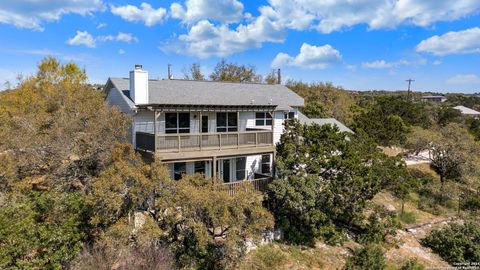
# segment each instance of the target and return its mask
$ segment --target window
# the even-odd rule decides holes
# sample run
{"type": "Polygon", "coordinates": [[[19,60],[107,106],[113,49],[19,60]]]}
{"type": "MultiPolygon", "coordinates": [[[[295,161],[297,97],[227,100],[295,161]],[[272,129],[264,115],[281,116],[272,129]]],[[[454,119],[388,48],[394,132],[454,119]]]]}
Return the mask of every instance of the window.
{"type": "Polygon", "coordinates": [[[174,166],[173,172],[174,170],[174,180],[179,180],[183,177],[182,176],[186,174],[186,164],[185,162],[181,162],[179,163],[174,163],[173,168],[174,166]]]}
{"type": "Polygon", "coordinates": [[[272,124],[272,114],[268,112],[257,112],[256,115],[256,126],[271,126],[272,124]]]}
{"type": "Polygon", "coordinates": [[[189,133],[190,131],[190,114],[188,113],[166,113],[165,116],[165,133],[189,133]]]}
{"type": "Polygon", "coordinates": [[[227,113],[217,113],[217,132],[236,132],[238,129],[237,125],[238,121],[236,112],[231,112],[227,113]]]}
{"type": "Polygon", "coordinates": [[[285,120],[289,119],[293,119],[295,116],[295,112],[289,112],[287,113],[288,112],[284,113],[284,118],[285,120]]]}
{"type": "Polygon", "coordinates": [[[200,173],[205,175],[206,167],[206,162],[204,161],[198,161],[194,162],[194,173],[200,173]]]}
{"type": "Polygon", "coordinates": [[[271,159],[270,161],[271,155],[269,154],[265,155],[262,155],[261,160],[261,172],[265,174],[270,174],[271,172],[271,159]]]}
{"type": "Polygon", "coordinates": [[[204,115],[203,114],[201,121],[202,121],[201,124],[202,127],[201,132],[203,133],[207,133],[208,131],[208,116],[204,115]]]}
{"type": "Polygon", "coordinates": [[[246,179],[246,157],[238,157],[240,158],[236,158],[236,180],[238,181],[246,179]]]}

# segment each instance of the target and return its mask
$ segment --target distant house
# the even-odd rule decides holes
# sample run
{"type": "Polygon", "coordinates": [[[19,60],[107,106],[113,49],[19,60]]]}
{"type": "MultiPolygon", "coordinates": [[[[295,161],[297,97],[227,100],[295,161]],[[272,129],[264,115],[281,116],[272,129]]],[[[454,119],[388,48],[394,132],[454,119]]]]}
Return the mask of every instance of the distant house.
{"type": "Polygon", "coordinates": [[[421,99],[422,101],[427,102],[444,102],[448,99],[446,97],[442,96],[422,96],[421,99]]]}
{"type": "Polygon", "coordinates": [[[456,106],[452,108],[459,110],[460,111],[462,115],[471,116],[477,117],[480,116],[480,112],[474,110],[464,106],[459,105],[461,106],[456,106]]]}
{"type": "Polygon", "coordinates": [[[342,132],[350,130],[335,119],[310,119],[299,113],[299,108],[304,106],[304,99],[283,85],[277,84],[271,85],[263,84],[203,81],[179,80],[170,79],[162,80],[149,80],[147,71],[143,70],[141,65],[136,65],[129,78],[109,78],[105,87],[107,95],[106,100],[110,105],[118,107],[122,112],[132,116],[131,141],[135,149],[148,156],[155,157],[169,168],[172,179],[178,179],[185,175],[197,173],[219,178],[227,185],[234,184],[245,180],[256,181],[255,187],[265,187],[272,178],[276,146],[284,130],[283,122],[290,118],[300,119],[303,123],[336,124],[342,132]]]}

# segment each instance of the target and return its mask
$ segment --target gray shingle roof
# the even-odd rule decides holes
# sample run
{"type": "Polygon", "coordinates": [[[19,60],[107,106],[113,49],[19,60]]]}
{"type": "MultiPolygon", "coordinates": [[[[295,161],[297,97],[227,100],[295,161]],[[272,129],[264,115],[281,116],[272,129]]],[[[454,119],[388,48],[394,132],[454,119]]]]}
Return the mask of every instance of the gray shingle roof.
{"type": "MultiPolygon", "coordinates": [[[[169,80],[149,80],[149,104],[201,105],[229,105],[233,106],[252,105],[277,105],[277,110],[283,110],[292,107],[299,107],[304,105],[304,100],[291,90],[282,85],[277,85],[245,83],[216,82],[208,81],[169,80]]],[[[116,88],[122,91],[129,90],[129,78],[110,78],[110,80],[116,88]]]]}
{"type": "Polygon", "coordinates": [[[298,117],[299,121],[303,124],[308,124],[306,125],[315,124],[322,125],[327,124],[336,125],[342,133],[343,132],[347,132],[354,133],[354,132],[342,123],[334,118],[313,118],[311,119],[299,112],[298,117]]]}

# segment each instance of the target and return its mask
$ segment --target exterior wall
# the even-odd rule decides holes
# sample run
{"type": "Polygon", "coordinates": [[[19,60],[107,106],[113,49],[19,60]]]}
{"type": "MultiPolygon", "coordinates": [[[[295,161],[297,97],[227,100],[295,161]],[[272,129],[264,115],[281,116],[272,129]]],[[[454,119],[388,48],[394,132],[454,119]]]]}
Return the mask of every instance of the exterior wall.
{"type": "MultiPolygon", "coordinates": [[[[261,173],[261,161],[262,155],[249,155],[247,156],[237,156],[240,157],[246,157],[246,165],[244,169],[246,170],[246,176],[248,180],[254,179],[254,173],[261,173]]],[[[222,160],[229,159],[230,161],[230,179],[236,179],[236,157],[230,157],[228,158],[221,158],[217,159],[219,164],[218,165],[218,175],[220,178],[223,174],[223,167],[222,160]]],[[[194,162],[186,162],[186,169],[187,175],[194,175],[194,162]]],[[[212,162],[207,160],[206,167],[206,175],[211,177],[212,173],[212,162]]],[[[170,176],[173,180],[174,176],[173,167],[173,162],[166,165],[170,172],[170,176]]],[[[270,170],[272,167],[272,155],[270,152],[270,170]]],[[[240,180],[234,180],[237,181],[242,181],[240,180]]]]}
{"type": "MultiPolygon", "coordinates": [[[[273,142],[275,145],[280,142],[281,135],[283,134],[284,130],[285,113],[289,113],[288,112],[280,111],[276,111],[274,117],[273,139],[273,142]]],[[[298,119],[298,108],[293,108],[292,110],[295,114],[295,118],[298,119]]]]}
{"type": "Polygon", "coordinates": [[[120,91],[115,88],[111,88],[108,92],[106,99],[108,105],[117,107],[121,112],[131,115],[132,113],[131,109],[129,105],[120,91]]]}

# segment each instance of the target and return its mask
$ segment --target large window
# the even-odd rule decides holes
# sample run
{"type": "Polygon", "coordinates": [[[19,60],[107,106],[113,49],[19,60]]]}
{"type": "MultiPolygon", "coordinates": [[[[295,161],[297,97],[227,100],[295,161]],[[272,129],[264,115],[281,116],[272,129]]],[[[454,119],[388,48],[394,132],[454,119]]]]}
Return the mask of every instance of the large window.
{"type": "Polygon", "coordinates": [[[206,162],[204,161],[198,161],[194,162],[194,173],[200,173],[205,175],[206,169],[206,162]]]}
{"type": "Polygon", "coordinates": [[[240,158],[236,158],[236,179],[237,181],[246,179],[246,157],[238,157],[240,158]]]}
{"type": "Polygon", "coordinates": [[[230,112],[228,113],[217,113],[217,132],[235,132],[238,130],[237,123],[238,125],[237,113],[235,112],[230,112]]]}
{"type": "Polygon", "coordinates": [[[256,115],[256,126],[271,126],[272,124],[272,114],[268,112],[257,112],[256,115]]]}
{"type": "Polygon", "coordinates": [[[178,163],[174,163],[173,167],[174,175],[174,180],[179,180],[183,177],[182,176],[186,174],[186,163],[184,162],[176,162],[178,163]]]}
{"type": "Polygon", "coordinates": [[[165,133],[189,133],[190,131],[190,114],[188,113],[166,113],[165,116],[165,133]]]}
{"type": "Polygon", "coordinates": [[[261,172],[264,174],[270,174],[271,172],[271,155],[269,154],[265,155],[262,155],[261,160],[261,172]]]}

